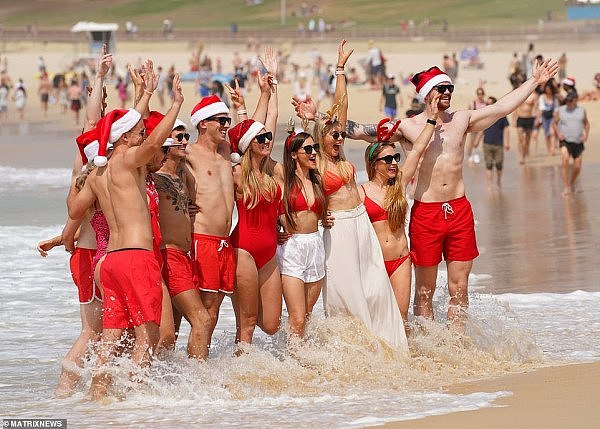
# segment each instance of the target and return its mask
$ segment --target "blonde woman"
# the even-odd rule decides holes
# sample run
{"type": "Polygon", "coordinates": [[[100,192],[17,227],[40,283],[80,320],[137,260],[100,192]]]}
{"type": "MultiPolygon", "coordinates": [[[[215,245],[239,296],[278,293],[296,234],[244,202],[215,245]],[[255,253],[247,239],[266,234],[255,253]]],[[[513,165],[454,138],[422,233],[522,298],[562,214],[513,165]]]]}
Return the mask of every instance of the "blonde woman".
{"type": "Polygon", "coordinates": [[[326,280],[323,290],[324,307],[328,315],[350,315],[362,321],[367,328],[393,346],[407,353],[408,347],[401,316],[386,273],[380,246],[361,199],[354,176],[355,167],[346,160],[343,151],[348,103],[344,67],[352,51],[345,53],[344,48],[346,41],[342,39],[338,48],[338,59],[336,71],[336,86],[334,106],[325,119],[317,121],[314,136],[320,148],[319,171],[322,177],[328,208],[335,220],[332,228],[324,230],[324,240],[326,256],[326,280]]]}
{"type": "Polygon", "coordinates": [[[378,141],[369,145],[365,151],[365,163],[369,181],[362,185],[359,190],[362,200],[374,229],[382,251],[385,265],[397,303],[405,325],[405,332],[409,333],[407,318],[411,288],[411,257],[405,232],[407,205],[405,190],[415,173],[420,159],[433,135],[438,114],[437,104],[439,100],[439,95],[431,99],[426,108],[429,120],[402,164],[400,165],[401,155],[389,140],[397,127],[399,122],[390,130],[385,129],[384,124],[390,120],[385,118],[379,123],[377,131],[378,141]]]}

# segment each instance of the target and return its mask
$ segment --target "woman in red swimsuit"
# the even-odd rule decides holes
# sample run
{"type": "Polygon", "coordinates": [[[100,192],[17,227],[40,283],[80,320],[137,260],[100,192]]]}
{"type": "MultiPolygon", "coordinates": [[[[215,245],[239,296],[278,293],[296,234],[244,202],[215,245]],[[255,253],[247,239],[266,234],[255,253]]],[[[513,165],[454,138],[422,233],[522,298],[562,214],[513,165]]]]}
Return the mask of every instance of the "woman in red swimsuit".
{"type": "Polygon", "coordinates": [[[326,202],[320,175],[317,169],[317,156],[319,147],[308,133],[302,132],[296,134],[292,132],[285,141],[283,164],[285,178],[283,196],[280,210],[282,223],[286,232],[292,235],[277,248],[277,259],[282,277],[283,294],[289,316],[290,334],[303,337],[306,323],[320,294],[325,274],[325,251],[322,237],[318,230],[318,221],[325,218],[326,210],[326,202]]]}
{"type": "Polygon", "coordinates": [[[280,183],[283,183],[283,167],[270,158],[277,119],[277,103],[276,86],[273,81],[271,61],[267,59],[265,64],[269,73],[258,80],[261,87],[261,96],[258,107],[253,119],[246,119],[230,129],[228,133],[232,151],[232,161],[235,154],[241,155],[240,163],[233,168],[238,223],[231,235],[231,240],[236,256],[236,285],[233,296],[233,302],[236,319],[236,342],[252,343],[254,329],[257,324],[268,335],[274,335],[279,329],[282,306],[282,293],[281,278],[275,256],[277,244],[277,218],[282,193],[280,183]],[[265,101],[268,107],[264,110],[261,106],[265,101]]]}
{"type": "Polygon", "coordinates": [[[420,159],[433,135],[438,114],[436,97],[426,108],[430,119],[417,139],[403,164],[399,165],[401,155],[395,151],[395,145],[388,141],[393,132],[385,130],[383,126],[389,119],[384,119],[379,123],[377,133],[378,141],[369,145],[365,152],[365,163],[369,181],[362,185],[359,191],[368,215],[377,236],[383,255],[385,265],[398,306],[404,322],[406,334],[410,332],[407,316],[410,299],[411,283],[411,257],[405,232],[405,224],[407,205],[405,190],[414,175],[420,159]]]}

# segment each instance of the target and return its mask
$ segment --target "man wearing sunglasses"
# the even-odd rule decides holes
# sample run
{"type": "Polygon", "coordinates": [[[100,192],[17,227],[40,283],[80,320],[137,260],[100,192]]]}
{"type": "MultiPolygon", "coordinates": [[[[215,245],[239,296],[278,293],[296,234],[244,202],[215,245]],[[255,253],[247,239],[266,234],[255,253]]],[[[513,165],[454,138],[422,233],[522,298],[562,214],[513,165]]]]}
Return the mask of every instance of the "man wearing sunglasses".
{"type": "MultiPolygon", "coordinates": [[[[556,61],[548,59],[536,65],[532,77],[516,89],[504,96],[496,103],[477,110],[464,110],[448,112],[454,87],[449,77],[436,67],[417,73],[411,80],[426,104],[435,92],[441,95],[438,105],[440,112],[433,138],[424,154],[417,178],[415,193],[415,207],[411,215],[410,232],[411,250],[417,254],[415,267],[416,283],[414,305],[414,315],[434,319],[432,301],[436,285],[437,267],[443,256],[446,260],[450,298],[448,321],[459,328],[463,329],[468,303],[468,276],[472,267],[472,261],[478,254],[475,238],[472,209],[465,197],[465,187],[462,174],[464,155],[464,144],[467,133],[483,131],[499,119],[507,115],[523,103],[538,85],[544,85],[556,72],[558,68],[556,61]]],[[[424,112],[411,118],[402,121],[391,141],[400,141],[405,151],[409,151],[428,119],[424,112]]],[[[376,141],[376,125],[360,125],[352,121],[347,121],[348,138],[376,141]]],[[[314,116],[314,109],[302,105],[299,113],[306,117],[314,116]]]]}
{"type": "Polygon", "coordinates": [[[187,348],[189,357],[204,359],[208,354],[210,317],[201,300],[200,293],[193,280],[192,263],[189,254],[191,249],[192,227],[188,191],[186,184],[186,149],[190,136],[187,132],[185,123],[177,118],[172,133],[162,146],[165,160],[160,169],[152,175],[159,197],[160,230],[162,235],[161,250],[163,262],[162,274],[175,310],[175,331],[178,331],[182,315],[192,325],[187,348]]]}
{"type": "Polygon", "coordinates": [[[225,136],[231,124],[228,107],[215,95],[203,98],[194,108],[191,114],[191,122],[199,133],[196,142],[187,147],[186,167],[186,183],[190,198],[197,211],[192,217],[192,237],[191,250],[192,268],[195,285],[200,291],[200,296],[209,316],[208,333],[209,342],[216,325],[220,306],[225,295],[233,292],[235,273],[235,262],[233,248],[229,239],[234,203],[234,193],[233,178],[230,159],[230,148],[225,136]]]}

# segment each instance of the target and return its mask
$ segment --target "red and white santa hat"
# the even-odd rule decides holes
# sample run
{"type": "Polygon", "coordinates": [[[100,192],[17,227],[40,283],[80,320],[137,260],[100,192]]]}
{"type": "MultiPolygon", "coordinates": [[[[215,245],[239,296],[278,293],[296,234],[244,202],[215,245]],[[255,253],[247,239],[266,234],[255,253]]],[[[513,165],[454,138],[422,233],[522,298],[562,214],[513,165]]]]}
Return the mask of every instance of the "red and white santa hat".
{"type": "Polygon", "coordinates": [[[243,155],[248,148],[251,142],[260,132],[265,126],[261,123],[252,119],[247,119],[237,124],[228,131],[228,134],[232,152],[231,157],[231,161],[236,163],[239,162],[240,155],[243,155]]]}
{"type": "Polygon", "coordinates": [[[562,80],[562,84],[574,87],[576,83],[575,79],[572,77],[567,77],[562,80]]]}
{"type": "Polygon", "coordinates": [[[116,109],[109,112],[98,121],[95,128],[78,136],[76,140],[84,163],[85,165],[92,159],[97,167],[101,167],[107,165],[107,160],[106,156],[107,150],[112,148],[113,144],[125,133],[129,131],[138,123],[141,118],[141,114],[134,109],[116,109]]]}
{"type": "Polygon", "coordinates": [[[433,89],[433,87],[443,82],[452,82],[449,76],[436,66],[434,66],[429,69],[424,71],[419,72],[412,77],[411,81],[415,86],[417,91],[422,98],[425,98],[429,92],[433,89]]]}
{"type": "Polygon", "coordinates": [[[212,96],[205,97],[193,108],[190,119],[193,126],[197,127],[198,123],[203,120],[215,115],[224,113],[227,114],[230,112],[225,103],[221,101],[219,97],[215,95],[210,95],[212,96]]]}

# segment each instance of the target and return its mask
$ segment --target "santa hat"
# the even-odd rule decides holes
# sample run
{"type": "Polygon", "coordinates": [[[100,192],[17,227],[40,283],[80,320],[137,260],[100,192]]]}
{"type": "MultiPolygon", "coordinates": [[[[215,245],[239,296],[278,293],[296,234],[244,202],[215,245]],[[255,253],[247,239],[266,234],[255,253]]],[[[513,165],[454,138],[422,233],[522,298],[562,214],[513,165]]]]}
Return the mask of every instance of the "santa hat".
{"type": "Polygon", "coordinates": [[[228,133],[232,151],[231,157],[233,162],[239,162],[239,156],[244,154],[252,141],[265,126],[261,123],[252,119],[246,119],[236,125],[228,131],[228,133]]]}
{"type": "Polygon", "coordinates": [[[215,115],[224,113],[226,114],[230,113],[228,107],[221,101],[219,97],[215,95],[211,95],[211,96],[203,98],[194,108],[191,113],[190,119],[193,126],[197,127],[198,123],[203,120],[215,115]]]}
{"type": "Polygon", "coordinates": [[[173,128],[174,131],[177,128],[182,127],[185,129],[187,129],[187,127],[186,123],[181,120],[178,117],[175,121],[173,128]]]}
{"type": "Polygon", "coordinates": [[[416,86],[416,90],[421,97],[425,98],[429,92],[433,89],[433,87],[443,82],[452,82],[449,76],[447,75],[441,70],[436,66],[434,66],[427,70],[420,72],[416,74],[411,78],[411,82],[416,86]]]}
{"type": "Polygon", "coordinates": [[[141,114],[134,109],[116,109],[109,112],[98,121],[95,128],[87,132],[82,134],[76,139],[84,164],[88,164],[89,160],[93,160],[96,166],[101,167],[106,165],[107,161],[106,154],[107,150],[112,148],[112,144],[119,140],[122,135],[130,130],[138,123],[141,118],[141,114]]]}
{"type": "Polygon", "coordinates": [[[157,111],[151,111],[148,117],[144,119],[143,120],[146,132],[146,136],[149,136],[164,117],[165,115],[157,111]]]}
{"type": "Polygon", "coordinates": [[[576,82],[574,78],[572,77],[567,77],[563,79],[562,84],[574,87],[576,82]]]}

